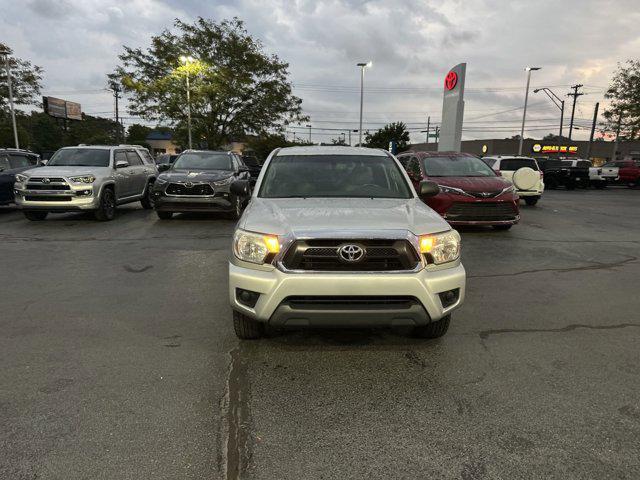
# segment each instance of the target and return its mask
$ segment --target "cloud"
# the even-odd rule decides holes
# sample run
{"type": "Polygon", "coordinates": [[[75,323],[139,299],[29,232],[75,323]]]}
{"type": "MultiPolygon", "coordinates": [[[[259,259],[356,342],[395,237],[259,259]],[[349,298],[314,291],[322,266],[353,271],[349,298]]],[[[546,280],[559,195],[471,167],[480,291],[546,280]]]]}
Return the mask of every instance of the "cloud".
{"type": "MultiPolygon", "coordinates": [[[[373,59],[374,67],[365,73],[365,125],[373,130],[387,121],[403,120],[418,131],[428,115],[438,122],[441,112],[442,79],[449,67],[462,61],[468,62],[467,77],[466,118],[484,116],[485,124],[475,123],[474,137],[517,134],[524,87],[526,64],[544,67],[532,76],[532,86],[551,86],[560,95],[567,93],[569,84],[584,83],[589,94],[580,98],[578,113],[587,119],[595,102],[600,100],[618,61],[637,56],[640,35],[635,27],[640,21],[637,0],[618,0],[606,3],[594,0],[399,0],[222,0],[203,2],[199,0],[29,0],[27,9],[13,0],[0,0],[0,9],[4,14],[0,22],[4,40],[22,57],[44,67],[46,91],[73,91],[104,88],[106,74],[113,70],[123,45],[147,47],[151,36],[171,26],[176,17],[189,21],[201,16],[218,20],[237,16],[244,20],[249,31],[261,40],[268,51],[289,62],[291,77],[315,128],[357,128],[359,101],[359,72],[354,63],[373,59]],[[513,111],[494,115],[490,112],[513,111]],[[513,132],[504,133],[512,124],[513,132]]],[[[558,112],[541,94],[531,96],[530,125],[551,125],[558,112]]],[[[87,112],[109,112],[112,108],[112,98],[106,93],[66,95],[81,102],[87,112]]],[[[329,140],[333,132],[316,130],[317,139],[329,140]]]]}

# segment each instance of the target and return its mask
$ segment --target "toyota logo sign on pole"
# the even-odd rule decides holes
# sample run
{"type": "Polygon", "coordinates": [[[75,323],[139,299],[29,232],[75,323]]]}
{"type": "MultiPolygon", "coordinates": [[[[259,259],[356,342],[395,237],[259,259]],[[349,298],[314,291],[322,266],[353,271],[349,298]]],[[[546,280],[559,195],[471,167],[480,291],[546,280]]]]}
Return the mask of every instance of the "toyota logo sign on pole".
{"type": "Polygon", "coordinates": [[[438,151],[460,151],[461,147],[462,128],[464,108],[464,89],[466,70],[466,63],[461,63],[452,68],[444,77],[444,85],[442,119],[439,138],[438,151]]]}

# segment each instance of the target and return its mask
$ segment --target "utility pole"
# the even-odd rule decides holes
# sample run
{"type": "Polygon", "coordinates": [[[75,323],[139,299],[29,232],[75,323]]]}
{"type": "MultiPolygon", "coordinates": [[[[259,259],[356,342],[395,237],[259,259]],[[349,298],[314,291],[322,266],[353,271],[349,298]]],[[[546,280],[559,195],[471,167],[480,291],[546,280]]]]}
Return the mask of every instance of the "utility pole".
{"type": "Polygon", "coordinates": [[[573,89],[573,92],[570,92],[566,95],[573,97],[572,111],[571,115],[569,135],[568,139],[572,140],[572,133],[574,121],[574,117],[577,98],[585,94],[582,92],[578,92],[579,87],[580,88],[584,86],[581,84],[577,84],[569,88],[573,89]]]}
{"type": "Polygon", "coordinates": [[[114,104],[116,128],[115,139],[115,143],[118,144],[120,143],[120,128],[119,109],[120,87],[117,82],[112,82],[111,87],[114,96],[114,100],[115,104],[114,104]]]}
{"type": "Polygon", "coordinates": [[[437,126],[435,128],[435,137],[436,151],[438,147],[438,146],[440,130],[440,128],[441,127],[437,126]]]}
{"type": "Polygon", "coordinates": [[[592,126],[590,136],[586,158],[589,159],[591,154],[593,139],[596,126],[597,119],[599,107],[599,103],[598,101],[595,105],[592,126]]]}
{"type": "Polygon", "coordinates": [[[10,109],[11,113],[13,130],[15,146],[16,149],[19,149],[19,143],[15,113],[15,111],[13,99],[12,80],[10,68],[9,57],[10,50],[6,50],[1,52],[4,56],[6,72],[8,89],[10,109]]]}
{"type": "Polygon", "coordinates": [[[430,117],[429,115],[427,121],[426,138],[426,144],[429,144],[430,125],[430,117]]]}
{"type": "Polygon", "coordinates": [[[620,110],[619,115],[618,122],[616,132],[616,136],[614,142],[612,156],[611,161],[616,160],[617,154],[618,139],[620,134],[621,127],[622,121],[622,113],[620,110]]]}

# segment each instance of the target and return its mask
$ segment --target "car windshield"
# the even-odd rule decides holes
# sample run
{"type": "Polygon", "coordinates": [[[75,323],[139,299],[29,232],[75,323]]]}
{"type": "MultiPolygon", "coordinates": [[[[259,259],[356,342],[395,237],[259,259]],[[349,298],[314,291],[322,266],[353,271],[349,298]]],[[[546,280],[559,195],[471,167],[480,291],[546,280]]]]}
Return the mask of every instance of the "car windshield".
{"type": "Polygon", "coordinates": [[[217,170],[233,170],[233,168],[230,155],[226,153],[200,152],[188,152],[180,155],[173,164],[173,169],[217,170]]]}
{"type": "Polygon", "coordinates": [[[508,158],[506,159],[502,159],[500,165],[500,171],[515,171],[521,168],[527,167],[537,171],[538,167],[537,163],[534,159],[530,158],[508,158]]]}
{"type": "Polygon", "coordinates": [[[108,167],[110,160],[110,151],[107,149],[100,149],[80,148],[76,149],[72,148],[59,149],[48,162],[46,166],[79,166],[102,167],[108,167]]]}
{"type": "Polygon", "coordinates": [[[387,156],[343,155],[301,155],[277,156],[271,160],[260,188],[259,196],[264,198],[321,197],[366,198],[409,198],[413,196],[404,176],[396,162],[387,156]]]}
{"type": "Polygon", "coordinates": [[[483,161],[476,157],[460,155],[451,155],[449,156],[431,156],[422,158],[422,164],[427,176],[432,177],[495,177],[496,173],[483,161]]]}

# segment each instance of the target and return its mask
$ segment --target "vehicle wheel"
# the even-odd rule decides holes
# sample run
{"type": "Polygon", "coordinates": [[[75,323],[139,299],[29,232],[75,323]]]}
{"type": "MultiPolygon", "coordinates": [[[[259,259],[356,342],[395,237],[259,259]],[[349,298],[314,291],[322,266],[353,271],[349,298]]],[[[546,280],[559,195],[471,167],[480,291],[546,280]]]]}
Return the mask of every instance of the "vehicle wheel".
{"type": "Polygon", "coordinates": [[[509,224],[510,225],[495,225],[494,224],[493,229],[500,231],[505,231],[510,229],[513,225],[509,224]]]}
{"type": "Polygon", "coordinates": [[[557,188],[558,186],[558,182],[554,179],[548,178],[550,179],[545,179],[545,188],[551,190],[553,190],[557,188]]]}
{"type": "Polygon", "coordinates": [[[524,197],[525,202],[528,206],[532,206],[536,205],[539,199],[538,197],[524,197]]]}
{"type": "Polygon", "coordinates": [[[23,211],[24,216],[29,220],[32,221],[40,221],[44,220],[47,216],[49,212],[43,211],[23,211]]]}
{"type": "Polygon", "coordinates": [[[115,216],[116,205],[115,194],[114,190],[111,188],[104,188],[101,196],[98,209],[95,212],[95,218],[99,221],[108,221],[112,220],[115,216]]]}
{"type": "Polygon", "coordinates": [[[263,331],[263,324],[234,310],[233,313],[233,320],[235,333],[238,338],[248,340],[261,338],[263,331]]]}
{"type": "Polygon", "coordinates": [[[143,198],[141,200],[141,204],[143,208],[149,210],[149,209],[153,209],[154,205],[154,202],[152,194],[153,186],[153,182],[149,182],[147,185],[143,198]]]}
{"type": "Polygon", "coordinates": [[[167,220],[172,218],[173,214],[173,212],[167,211],[156,211],[157,216],[161,219],[163,220],[167,220]]]}
{"type": "Polygon", "coordinates": [[[451,315],[448,315],[437,321],[433,322],[433,321],[426,325],[414,328],[414,334],[421,338],[425,338],[432,339],[442,337],[448,330],[450,323],[451,315]]]}
{"type": "Polygon", "coordinates": [[[233,202],[232,200],[233,206],[233,211],[229,213],[229,217],[234,220],[238,220],[241,217],[243,209],[243,204],[242,200],[239,196],[235,196],[233,202]]]}
{"type": "Polygon", "coordinates": [[[575,190],[576,186],[576,183],[573,181],[570,181],[566,182],[565,186],[567,190],[575,190]]]}

